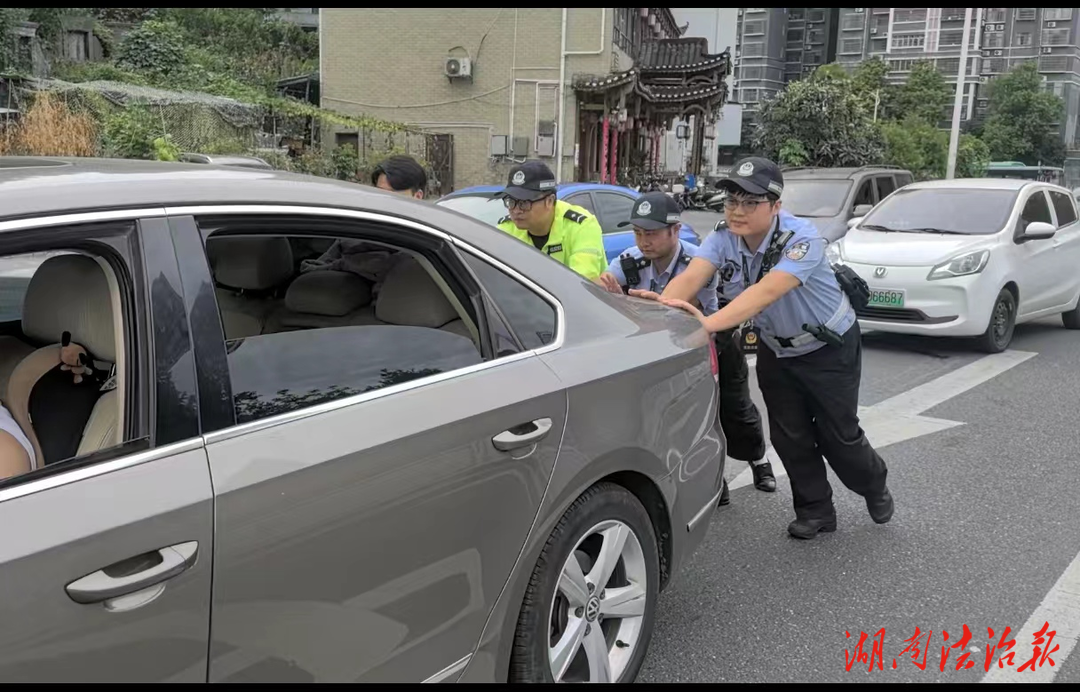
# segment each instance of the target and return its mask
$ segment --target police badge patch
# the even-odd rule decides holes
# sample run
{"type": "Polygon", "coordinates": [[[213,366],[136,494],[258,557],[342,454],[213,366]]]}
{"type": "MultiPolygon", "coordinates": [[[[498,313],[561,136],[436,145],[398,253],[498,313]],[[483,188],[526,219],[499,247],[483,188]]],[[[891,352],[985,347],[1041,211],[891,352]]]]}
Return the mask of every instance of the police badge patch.
{"type": "Polygon", "coordinates": [[[737,266],[735,262],[729,259],[720,269],[720,278],[725,283],[729,282],[733,279],[737,266]]]}
{"type": "Polygon", "coordinates": [[[798,261],[802,259],[807,255],[810,246],[809,241],[803,241],[798,243],[797,243],[788,249],[785,254],[787,258],[793,261],[798,261]]]}

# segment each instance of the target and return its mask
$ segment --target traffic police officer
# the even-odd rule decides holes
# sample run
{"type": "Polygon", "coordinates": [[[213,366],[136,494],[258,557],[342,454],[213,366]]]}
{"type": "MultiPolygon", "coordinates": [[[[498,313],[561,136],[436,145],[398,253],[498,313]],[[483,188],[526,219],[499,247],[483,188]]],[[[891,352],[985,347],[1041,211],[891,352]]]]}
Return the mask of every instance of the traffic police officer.
{"type": "MultiPolygon", "coordinates": [[[[699,248],[678,238],[681,222],[679,204],[665,192],[650,192],[642,195],[632,207],[630,219],[619,223],[620,227],[633,226],[636,244],[612,261],[598,282],[611,292],[616,293],[642,288],[661,294],[671,279],[687,269],[699,248]]],[[[751,463],[756,488],[767,492],[775,492],[775,479],[769,462],[765,460],[765,443],[759,414],[750,396],[746,361],[736,341],[728,335],[717,335],[716,340],[720,363],[720,423],[728,442],[728,453],[731,457],[751,463]]],[[[705,286],[698,291],[694,303],[707,317],[718,310],[718,273],[713,271],[705,286]]],[[[719,504],[726,505],[730,499],[725,480],[719,504]]]]}
{"type": "Polygon", "coordinates": [[[530,242],[539,250],[594,282],[604,270],[606,254],[604,250],[601,228],[596,218],[584,208],[572,205],[556,198],[557,184],[554,175],[546,164],[535,159],[511,168],[502,197],[510,213],[498,221],[498,228],[523,241],[530,242]]]}
{"type": "Polygon", "coordinates": [[[768,410],[772,443],[789,474],[796,518],[787,529],[793,537],[811,539],[820,531],[835,531],[836,518],[823,455],[845,486],[864,497],[871,518],[878,523],[889,522],[895,507],[886,483],[887,466],[865,437],[857,413],[861,368],[861,334],[851,300],[861,304],[866,288],[851,281],[850,275],[832,268],[824,253],[825,242],[813,225],[782,210],[783,175],[773,162],[754,157],[739,161],[721,184],[728,192],[725,205],[727,228],[718,228],[705,241],[688,268],[668,284],[660,301],[696,314],[706,330],[713,333],[739,327],[743,340],[755,334],[767,347],[759,350],[757,366],[759,384],[768,410]],[[708,318],[686,301],[719,269],[725,294],[733,296],[730,303],[708,318]]]}

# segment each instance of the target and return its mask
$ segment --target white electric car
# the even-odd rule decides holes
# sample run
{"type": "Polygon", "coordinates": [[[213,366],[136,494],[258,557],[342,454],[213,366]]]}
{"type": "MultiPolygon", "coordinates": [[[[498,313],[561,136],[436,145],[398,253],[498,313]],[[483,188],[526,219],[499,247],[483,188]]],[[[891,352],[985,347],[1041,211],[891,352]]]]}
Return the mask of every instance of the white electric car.
{"type": "Polygon", "coordinates": [[[1064,187],[1038,181],[988,178],[933,181],[911,184],[891,194],[864,217],[851,220],[851,230],[841,239],[826,247],[831,261],[852,267],[872,289],[871,303],[858,313],[863,328],[887,332],[956,337],[978,337],[983,350],[994,353],[1008,348],[1016,324],[1059,313],[1066,328],[1080,330],[1080,227],[1074,195],[1064,187]]]}

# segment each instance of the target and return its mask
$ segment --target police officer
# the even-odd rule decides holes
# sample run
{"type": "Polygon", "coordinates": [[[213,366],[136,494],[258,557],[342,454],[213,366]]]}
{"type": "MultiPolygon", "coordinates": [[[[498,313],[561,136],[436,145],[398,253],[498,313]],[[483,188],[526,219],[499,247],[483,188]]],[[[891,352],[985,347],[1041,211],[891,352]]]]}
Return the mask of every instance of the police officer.
{"type": "Polygon", "coordinates": [[[832,268],[824,253],[825,242],[812,224],[780,209],[784,178],[776,164],[755,156],[738,162],[721,185],[728,191],[725,207],[727,226],[711,233],[688,268],[668,284],[660,301],[695,314],[708,332],[714,333],[738,327],[744,341],[753,334],[764,343],[757,360],[758,379],[769,415],[772,443],[788,471],[796,516],[787,529],[794,538],[813,539],[819,531],[835,531],[837,523],[823,456],[846,487],[864,497],[871,518],[878,523],[889,522],[895,506],[886,482],[888,468],[864,435],[857,413],[861,368],[861,334],[851,300],[861,305],[866,287],[853,284],[849,275],[832,268]],[[730,303],[708,318],[686,301],[720,269],[725,295],[733,296],[730,303]]]}
{"type": "MultiPolygon", "coordinates": [[[[633,226],[636,244],[612,261],[598,282],[610,292],[619,293],[634,289],[644,289],[656,293],[662,293],[670,280],[686,269],[698,252],[698,247],[680,240],[679,233],[681,222],[679,204],[665,192],[648,192],[638,198],[632,208],[630,219],[619,223],[620,227],[633,226]]],[[[775,479],[769,462],[765,460],[765,442],[759,413],[750,396],[747,364],[737,342],[728,335],[716,335],[717,346],[720,362],[720,423],[728,442],[728,453],[731,457],[751,463],[756,488],[768,492],[775,492],[775,479]]],[[[718,273],[714,271],[696,295],[694,303],[707,317],[718,310],[718,273]]],[[[725,479],[719,505],[729,504],[729,493],[725,479]]]]}
{"type": "Polygon", "coordinates": [[[596,218],[585,209],[556,199],[557,186],[554,174],[546,164],[537,160],[530,160],[511,168],[502,198],[510,213],[497,222],[500,229],[526,242],[530,242],[539,250],[594,282],[604,270],[606,254],[604,250],[601,228],[596,218]]]}

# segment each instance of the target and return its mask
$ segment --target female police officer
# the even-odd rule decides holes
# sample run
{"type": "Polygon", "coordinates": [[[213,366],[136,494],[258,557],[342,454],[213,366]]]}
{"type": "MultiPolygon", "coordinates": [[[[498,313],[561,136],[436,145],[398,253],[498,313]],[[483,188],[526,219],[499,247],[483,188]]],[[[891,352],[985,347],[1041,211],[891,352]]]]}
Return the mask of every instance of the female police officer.
{"type": "Polygon", "coordinates": [[[738,162],[721,185],[729,192],[725,205],[727,225],[709,235],[687,269],[669,282],[661,296],[641,290],[630,293],[692,312],[710,334],[742,326],[739,338],[751,343],[760,338],[767,348],[759,349],[757,365],[759,383],[769,416],[771,440],[789,475],[796,517],[787,528],[792,536],[805,539],[836,529],[836,516],[822,455],[849,489],[864,497],[872,520],[887,523],[893,514],[893,501],[886,484],[887,466],[866,439],[856,414],[861,373],[861,336],[855,312],[824,253],[825,242],[810,223],[779,209],[784,179],[775,163],[755,156],[738,162]],[[718,269],[730,303],[708,318],[687,302],[718,269]]]}

